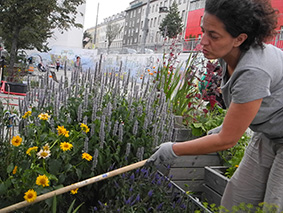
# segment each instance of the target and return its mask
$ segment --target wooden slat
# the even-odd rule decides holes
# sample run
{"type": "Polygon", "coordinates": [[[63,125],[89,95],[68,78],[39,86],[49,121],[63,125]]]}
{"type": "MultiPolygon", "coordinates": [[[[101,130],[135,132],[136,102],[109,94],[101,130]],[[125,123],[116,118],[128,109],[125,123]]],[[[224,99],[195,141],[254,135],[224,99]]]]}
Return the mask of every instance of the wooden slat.
{"type": "Polygon", "coordinates": [[[176,180],[178,181],[174,181],[177,185],[185,191],[188,191],[192,193],[198,193],[203,192],[204,189],[203,188],[204,181],[203,180],[191,181],[180,181],[176,180]]]}
{"type": "Polygon", "coordinates": [[[207,202],[210,204],[217,204],[215,205],[220,206],[222,196],[218,193],[205,184],[204,184],[203,188],[204,192],[202,197],[202,201],[207,202]]]}
{"type": "Polygon", "coordinates": [[[202,167],[216,165],[221,165],[220,162],[220,157],[215,153],[211,154],[204,155],[190,156],[182,156],[178,158],[177,159],[172,166],[172,168],[177,167],[202,167]]]}
{"type": "Polygon", "coordinates": [[[203,180],[204,178],[204,168],[171,168],[169,174],[169,178],[172,174],[174,180],[203,180]]]}
{"type": "Polygon", "coordinates": [[[225,169],[228,167],[219,166],[217,167],[205,167],[205,175],[204,180],[205,178],[205,183],[211,188],[213,189],[221,195],[223,194],[228,181],[229,181],[229,178],[226,177],[215,170],[213,169],[217,169],[219,170],[225,168],[225,169]]]}

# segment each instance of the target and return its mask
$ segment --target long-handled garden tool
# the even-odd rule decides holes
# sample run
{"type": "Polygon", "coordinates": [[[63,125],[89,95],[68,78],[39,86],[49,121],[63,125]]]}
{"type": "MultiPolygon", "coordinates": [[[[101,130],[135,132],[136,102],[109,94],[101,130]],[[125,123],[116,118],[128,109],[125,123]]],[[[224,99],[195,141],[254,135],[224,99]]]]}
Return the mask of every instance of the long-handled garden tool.
{"type": "Polygon", "coordinates": [[[62,194],[81,187],[100,181],[109,178],[129,171],[141,167],[145,164],[147,160],[144,160],[115,170],[93,177],[73,184],[53,191],[43,194],[39,196],[32,202],[23,201],[7,207],[0,209],[0,213],[4,213],[14,211],[21,208],[25,207],[44,200],[52,197],[58,195],[62,194]]]}

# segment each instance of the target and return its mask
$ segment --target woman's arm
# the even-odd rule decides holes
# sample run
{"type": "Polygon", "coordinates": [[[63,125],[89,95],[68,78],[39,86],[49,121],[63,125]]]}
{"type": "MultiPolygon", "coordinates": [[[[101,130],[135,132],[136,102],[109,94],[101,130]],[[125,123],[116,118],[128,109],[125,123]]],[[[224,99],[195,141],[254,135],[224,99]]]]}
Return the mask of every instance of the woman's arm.
{"type": "Polygon", "coordinates": [[[188,155],[194,155],[205,154],[223,150],[233,147],[238,141],[244,133],[249,126],[252,121],[255,117],[261,105],[262,99],[257,100],[246,103],[241,104],[231,103],[224,120],[222,130],[217,134],[209,135],[189,141],[178,143],[173,144],[173,150],[177,156],[188,155]]]}

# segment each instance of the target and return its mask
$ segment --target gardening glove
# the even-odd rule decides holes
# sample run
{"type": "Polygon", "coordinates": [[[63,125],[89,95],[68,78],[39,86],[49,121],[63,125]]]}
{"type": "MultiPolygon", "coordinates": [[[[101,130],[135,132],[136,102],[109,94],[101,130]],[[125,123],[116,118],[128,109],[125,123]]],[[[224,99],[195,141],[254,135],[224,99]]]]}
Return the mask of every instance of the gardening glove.
{"type": "Polygon", "coordinates": [[[171,164],[178,156],[174,153],[173,148],[172,149],[174,143],[172,142],[167,142],[163,143],[157,147],[156,146],[155,153],[147,160],[146,164],[150,164],[152,163],[156,166],[166,164],[171,164]]]}
{"type": "Polygon", "coordinates": [[[216,134],[220,132],[222,128],[222,125],[221,125],[217,127],[208,131],[207,135],[209,135],[216,134]]]}

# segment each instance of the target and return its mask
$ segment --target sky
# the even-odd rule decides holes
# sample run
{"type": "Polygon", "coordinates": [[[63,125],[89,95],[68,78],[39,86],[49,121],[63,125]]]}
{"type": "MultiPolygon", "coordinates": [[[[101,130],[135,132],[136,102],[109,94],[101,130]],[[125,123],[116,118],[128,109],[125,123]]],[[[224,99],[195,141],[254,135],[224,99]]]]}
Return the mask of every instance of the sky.
{"type": "Polygon", "coordinates": [[[97,8],[99,2],[99,9],[98,24],[103,22],[103,19],[115,14],[119,13],[124,10],[128,8],[130,3],[133,0],[86,0],[86,7],[84,25],[84,30],[96,26],[97,8]]]}

